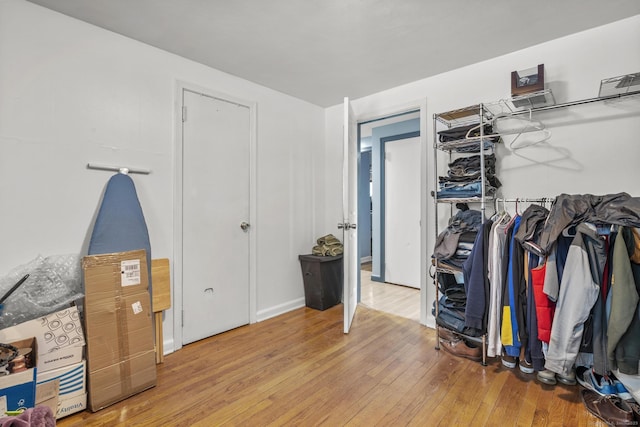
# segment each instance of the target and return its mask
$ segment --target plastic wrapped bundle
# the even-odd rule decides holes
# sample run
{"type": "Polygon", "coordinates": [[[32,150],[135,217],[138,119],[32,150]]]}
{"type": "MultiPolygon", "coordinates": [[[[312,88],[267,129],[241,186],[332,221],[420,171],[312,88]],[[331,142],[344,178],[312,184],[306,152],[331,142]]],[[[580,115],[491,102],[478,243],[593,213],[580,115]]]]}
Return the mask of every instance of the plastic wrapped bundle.
{"type": "Polygon", "coordinates": [[[30,320],[61,310],[84,296],[81,280],[81,265],[79,255],[55,255],[44,258],[39,256],[26,264],[14,268],[7,276],[0,278],[0,296],[5,295],[22,278],[28,274],[28,278],[4,301],[0,318],[0,329],[15,325],[30,320]]]}

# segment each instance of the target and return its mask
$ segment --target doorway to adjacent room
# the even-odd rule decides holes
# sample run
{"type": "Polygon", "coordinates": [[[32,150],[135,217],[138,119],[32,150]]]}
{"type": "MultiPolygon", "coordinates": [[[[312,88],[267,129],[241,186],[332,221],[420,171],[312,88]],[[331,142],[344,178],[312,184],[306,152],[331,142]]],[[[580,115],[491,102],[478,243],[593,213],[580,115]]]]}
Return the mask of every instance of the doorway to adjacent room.
{"type": "Polygon", "coordinates": [[[359,253],[361,264],[361,285],[360,289],[361,303],[371,308],[414,320],[420,322],[420,270],[419,266],[420,252],[420,173],[419,151],[420,117],[418,110],[359,123],[360,162],[359,167],[358,198],[359,224],[358,231],[359,253]],[[399,211],[396,206],[389,209],[385,202],[395,203],[408,193],[412,194],[416,205],[399,211]],[[416,163],[402,154],[405,150],[398,151],[394,148],[409,146],[403,142],[411,142],[411,138],[417,141],[418,153],[415,157],[416,163]],[[390,164],[388,156],[392,156],[397,164],[390,164]],[[400,211],[404,218],[392,219],[400,211]],[[403,273],[407,270],[412,270],[408,275],[403,273]],[[407,211],[411,219],[406,218],[407,211]]]}

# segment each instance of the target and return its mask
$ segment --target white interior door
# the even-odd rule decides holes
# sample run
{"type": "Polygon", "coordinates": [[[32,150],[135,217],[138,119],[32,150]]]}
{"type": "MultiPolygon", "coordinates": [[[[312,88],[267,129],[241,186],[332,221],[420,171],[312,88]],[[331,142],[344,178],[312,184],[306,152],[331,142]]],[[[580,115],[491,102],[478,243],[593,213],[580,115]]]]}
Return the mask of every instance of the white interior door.
{"type": "Polygon", "coordinates": [[[420,204],[420,183],[421,175],[420,164],[421,150],[419,137],[414,137],[385,142],[384,174],[385,208],[385,240],[384,277],[385,282],[420,288],[420,246],[421,242],[420,219],[421,215],[420,204]]]}
{"type": "Polygon", "coordinates": [[[358,216],[357,207],[357,162],[358,158],[356,126],[355,119],[350,103],[349,98],[344,98],[344,113],[343,162],[343,224],[343,234],[344,254],[343,259],[344,265],[343,288],[344,323],[344,333],[348,333],[357,308],[357,289],[359,273],[359,264],[357,242],[357,233],[356,224],[358,216]]]}
{"type": "Polygon", "coordinates": [[[249,250],[251,230],[249,224],[251,112],[248,107],[222,99],[184,89],[183,94],[182,188],[182,342],[185,344],[250,323],[249,295],[249,250]]]}

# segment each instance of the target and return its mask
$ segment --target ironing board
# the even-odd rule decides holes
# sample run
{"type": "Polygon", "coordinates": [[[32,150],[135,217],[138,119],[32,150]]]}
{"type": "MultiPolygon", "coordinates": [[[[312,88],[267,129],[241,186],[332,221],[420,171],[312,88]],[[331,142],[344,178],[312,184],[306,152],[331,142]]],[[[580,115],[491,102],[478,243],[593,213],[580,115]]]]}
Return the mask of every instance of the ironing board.
{"type": "Polygon", "coordinates": [[[89,244],[88,254],[93,255],[144,249],[146,253],[148,272],[149,292],[152,293],[151,254],[150,241],[147,227],[143,213],[132,178],[128,175],[123,173],[117,173],[110,178],[107,184],[93,229],[89,244]]]}

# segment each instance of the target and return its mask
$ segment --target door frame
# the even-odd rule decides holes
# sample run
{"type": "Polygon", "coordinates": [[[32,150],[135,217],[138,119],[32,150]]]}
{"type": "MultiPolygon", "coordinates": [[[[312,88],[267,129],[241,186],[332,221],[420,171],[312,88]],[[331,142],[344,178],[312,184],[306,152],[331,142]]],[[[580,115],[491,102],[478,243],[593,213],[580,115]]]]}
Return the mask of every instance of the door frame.
{"type": "MultiPolygon", "coordinates": [[[[428,210],[430,205],[428,194],[428,183],[429,175],[427,170],[429,149],[427,134],[427,97],[398,105],[380,108],[374,108],[359,112],[357,102],[354,102],[355,120],[357,124],[363,123],[412,111],[419,110],[420,145],[421,149],[420,162],[420,222],[421,226],[420,247],[420,304],[421,308],[420,323],[426,326],[434,326],[434,322],[429,322],[429,312],[428,301],[435,299],[435,293],[433,289],[430,290],[427,282],[428,274],[428,261],[431,255],[427,247],[427,241],[428,225],[427,218],[429,214],[428,210]]],[[[360,283],[358,283],[358,295],[360,295],[360,283]]],[[[360,137],[358,133],[358,147],[360,143],[360,137]]]]}
{"type": "Polygon", "coordinates": [[[183,176],[183,132],[182,128],[183,120],[183,91],[189,91],[213,98],[247,107],[250,115],[249,178],[249,222],[251,226],[249,236],[249,321],[254,324],[257,320],[257,265],[256,261],[257,247],[257,215],[256,211],[257,201],[257,138],[256,129],[257,103],[246,100],[181,80],[176,80],[174,111],[175,136],[174,149],[175,170],[174,181],[174,233],[174,246],[172,275],[173,291],[172,303],[173,319],[173,331],[174,351],[181,349],[183,340],[182,327],[183,293],[182,275],[183,271],[182,244],[183,234],[182,230],[183,224],[182,208],[183,200],[182,184],[183,176]]]}

